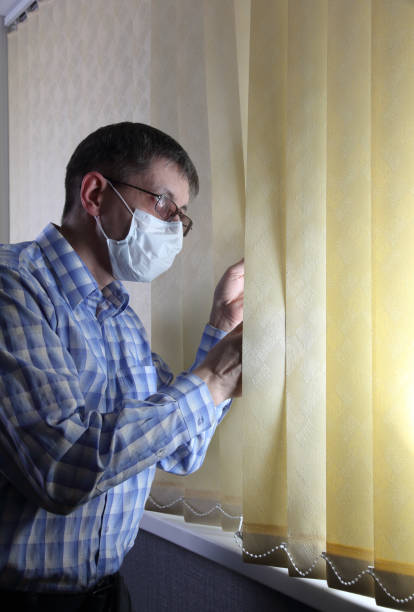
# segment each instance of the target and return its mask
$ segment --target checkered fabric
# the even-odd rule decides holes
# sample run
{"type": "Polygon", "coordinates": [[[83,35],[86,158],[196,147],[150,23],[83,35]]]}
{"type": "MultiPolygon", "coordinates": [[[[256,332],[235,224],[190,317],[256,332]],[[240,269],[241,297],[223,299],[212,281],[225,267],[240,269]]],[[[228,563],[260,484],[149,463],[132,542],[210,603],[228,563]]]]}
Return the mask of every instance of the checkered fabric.
{"type": "Polygon", "coordinates": [[[104,576],[116,572],[134,542],[156,467],[178,474],[187,474],[200,467],[215,429],[229,408],[230,400],[215,407],[206,384],[191,371],[225,333],[207,325],[193,367],[175,379],[163,360],[151,351],[142,323],[128,304],[128,295],[120,282],[115,281],[101,290],[83,262],[55,226],[50,223],[35,241],[0,247],[0,588],[46,591],[79,591],[92,586],[104,576]]]}

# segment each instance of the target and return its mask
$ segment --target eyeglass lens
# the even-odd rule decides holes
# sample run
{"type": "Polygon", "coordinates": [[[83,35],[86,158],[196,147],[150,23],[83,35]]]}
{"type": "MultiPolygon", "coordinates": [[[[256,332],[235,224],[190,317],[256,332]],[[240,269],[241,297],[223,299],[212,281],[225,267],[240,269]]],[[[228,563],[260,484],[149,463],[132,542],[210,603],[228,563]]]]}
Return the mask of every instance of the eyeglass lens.
{"type": "Polygon", "coordinates": [[[192,223],[190,219],[183,213],[178,213],[179,210],[175,203],[170,200],[167,196],[162,195],[158,201],[156,208],[158,213],[163,219],[168,220],[169,218],[178,214],[183,225],[183,235],[185,236],[188,232],[191,227],[192,223]]]}

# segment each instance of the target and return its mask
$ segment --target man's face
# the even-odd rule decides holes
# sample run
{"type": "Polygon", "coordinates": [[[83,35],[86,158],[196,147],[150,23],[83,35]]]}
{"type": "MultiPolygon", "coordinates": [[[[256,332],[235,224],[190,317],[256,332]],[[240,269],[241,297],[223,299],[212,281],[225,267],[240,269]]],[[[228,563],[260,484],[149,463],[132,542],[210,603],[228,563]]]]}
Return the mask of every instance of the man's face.
{"type": "MultiPolygon", "coordinates": [[[[164,159],[158,159],[151,164],[147,171],[130,175],[125,181],[130,184],[147,190],[157,194],[165,194],[185,213],[187,209],[189,198],[189,187],[188,180],[174,163],[164,159]]],[[[132,218],[130,213],[112,188],[108,184],[105,197],[101,207],[101,221],[107,235],[116,240],[122,240],[128,233],[132,218]]],[[[127,186],[115,184],[115,187],[123,197],[133,212],[138,208],[158,218],[155,208],[156,201],[155,197],[127,186]]],[[[179,221],[179,217],[175,216],[172,220],[179,221]]]]}

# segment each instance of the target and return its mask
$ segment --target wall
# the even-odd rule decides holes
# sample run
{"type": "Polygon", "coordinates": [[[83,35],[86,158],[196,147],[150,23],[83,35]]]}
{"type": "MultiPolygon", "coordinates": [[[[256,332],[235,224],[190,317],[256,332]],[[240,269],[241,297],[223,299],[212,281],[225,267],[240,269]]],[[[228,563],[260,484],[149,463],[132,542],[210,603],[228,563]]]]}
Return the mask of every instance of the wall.
{"type": "Polygon", "coordinates": [[[133,548],[125,559],[122,571],[130,592],[133,604],[133,612],[236,612],[270,612],[279,611],[312,612],[313,609],[301,603],[200,556],[145,531],[140,530],[133,548]]]}
{"type": "MultiPolygon", "coordinates": [[[[74,149],[81,140],[100,126],[121,121],[139,121],[148,123],[150,118],[150,85],[149,81],[150,43],[150,3],[146,0],[125,0],[102,2],[98,0],[46,0],[8,38],[10,117],[10,241],[15,242],[34,239],[49,221],[59,224],[64,202],[64,185],[65,167],[74,149]]],[[[149,332],[150,328],[150,289],[147,284],[128,284],[132,304],[149,332]]]]}

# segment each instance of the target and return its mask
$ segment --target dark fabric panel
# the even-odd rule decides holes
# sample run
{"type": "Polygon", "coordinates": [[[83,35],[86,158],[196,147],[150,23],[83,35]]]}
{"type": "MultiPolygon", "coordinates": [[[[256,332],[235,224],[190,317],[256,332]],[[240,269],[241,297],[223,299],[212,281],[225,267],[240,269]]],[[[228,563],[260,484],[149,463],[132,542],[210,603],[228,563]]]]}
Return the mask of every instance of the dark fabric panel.
{"type": "Polygon", "coordinates": [[[132,549],[125,559],[122,572],[129,587],[133,604],[133,612],[272,612],[279,611],[312,612],[313,608],[307,606],[224,567],[145,531],[141,530],[132,549]]]}

